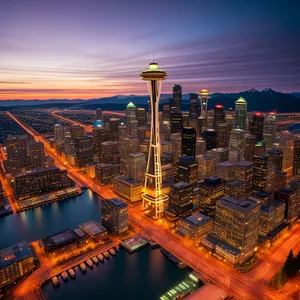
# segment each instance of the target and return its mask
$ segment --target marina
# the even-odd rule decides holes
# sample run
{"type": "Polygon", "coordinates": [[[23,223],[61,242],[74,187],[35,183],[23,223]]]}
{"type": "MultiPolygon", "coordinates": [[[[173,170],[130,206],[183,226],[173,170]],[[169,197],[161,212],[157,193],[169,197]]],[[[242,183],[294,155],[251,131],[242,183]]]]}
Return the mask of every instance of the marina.
{"type": "MultiPolygon", "coordinates": [[[[42,291],[47,295],[44,295],[52,300],[67,298],[78,300],[84,298],[88,294],[91,299],[98,298],[100,294],[105,296],[106,299],[122,299],[125,295],[132,299],[142,298],[146,300],[158,299],[174,286],[187,279],[189,273],[185,271],[180,270],[163,255],[159,249],[152,249],[148,246],[133,254],[129,254],[125,249],[120,249],[114,257],[103,264],[98,264],[92,269],[85,267],[86,272],[77,272],[75,280],[69,280],[68,283],[60,282],[60,286],[54,286],[51,282],[45,283],[42,287],[42,291]],[[127,280],[120,280],[117,290],[114,285],[116,276],[123,278],[127,280]],[[132,268],[135,268],[135,272],[132,272],[132,268]]],[[[100,259],[103,254],[98,254],[96,258],[100,259]]]]}

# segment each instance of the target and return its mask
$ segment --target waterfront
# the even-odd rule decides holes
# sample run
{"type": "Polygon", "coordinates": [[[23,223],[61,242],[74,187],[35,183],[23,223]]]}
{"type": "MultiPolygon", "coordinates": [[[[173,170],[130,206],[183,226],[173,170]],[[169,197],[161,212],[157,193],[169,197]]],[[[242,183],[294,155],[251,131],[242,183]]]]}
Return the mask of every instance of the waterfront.
{"type": "Polygon", "coordinates": [[[76,266],[76,279],[70,279],[64,283],[60,276],[60,286],[55,288],[51,282],[43,286],[42,290],[51,300],[60,299],[83,299],[87,297],[90,299],[102,298],[107,299],[140,299],[149,300],[157,299],[170,289],[183,280],[188,278],[189,271],[181,271],[163,255],[159,249],[153,250],[147,247],[131,255],[121,248],[114,257],[112,257],[97,266],[95,264],[92,269],[88,268],[86,273],[82,273],[76,266]]]}
{"type": "Polygon", "coordinates": [[[76,228],[79,224],[93,219],[100,222],[101,203],[96,195],[89,190],[84,190],[82,194],[76,197],[53,203],[19,213],[0,217],[1,238],[0,239],[0,249],[7,247],[24,240],[30,242],[58,232],[63,230],[76,228]]]}

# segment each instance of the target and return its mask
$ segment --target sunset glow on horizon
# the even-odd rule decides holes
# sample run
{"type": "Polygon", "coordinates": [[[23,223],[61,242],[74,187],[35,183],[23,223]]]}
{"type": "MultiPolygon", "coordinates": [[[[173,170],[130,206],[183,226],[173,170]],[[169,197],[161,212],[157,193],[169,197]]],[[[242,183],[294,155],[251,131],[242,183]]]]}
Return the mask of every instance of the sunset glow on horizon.
{"type": "Polygon", "coordinates": [[[271,5],[248,2],[218,1],[218,6],[210,1],[190,1],[189,5],[181,2],[155,0],[150,3],[139,1],[101,3],[95,0],[82,1],[78,0],[50,1],[26,0],[1,0],[0,5],[0,100],[9,99],[47,99],[51,98],[86,99],[97,98],[121,94],[146,94],[147,91],[139,78],[139,73],[152,59],[154,53],[155,59],[168,74],[168,79],[164,85],[162,93],[170,93],[173,85],[178,82],[182,85],[184,93],[197,92],[204,86],[212,92],[237,92],[254,88],[260,90],[268,88],[283,92],[299,91],[300,77],[300,47],[297,41],[300,31],[300,24],[297,20],[297,12],[296,1],[284,6],[280,1],[272,1],[271,5]]]}

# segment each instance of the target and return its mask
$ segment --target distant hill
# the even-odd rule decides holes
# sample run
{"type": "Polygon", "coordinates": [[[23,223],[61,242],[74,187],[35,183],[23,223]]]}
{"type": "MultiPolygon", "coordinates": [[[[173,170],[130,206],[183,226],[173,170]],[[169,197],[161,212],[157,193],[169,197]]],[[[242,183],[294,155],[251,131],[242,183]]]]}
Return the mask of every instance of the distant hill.
{"type": "MultiPolygon", "coordinates": [[[[265,89],[261,91],[251,89],[249,90],[237,93],[216,93],[212,94],[208,104],[208,108],[211,109],[217,104],[222,104],[226,110],[230,108],[234,108],[235,102],[239,97],[243,97],[248,103],[248,111],[260,111],[264,112],[274,110],[274,109],[279,112],[300,112],[300,93],[295,92],[290,94],[277,92],[271,89],[265,89]]],[[[124,110],[129,102],[131,102],[140,107],[147,107],[147,103],[149,99],[149,95],[115,95],[117,96],[94,99],[86,100],[75,99],[73,100],[66,99],[32,100],[8,100],[0,101],[0,110],[23,107],[22,108],[30,107],[34,105],[41,108],[44,107],[53,107],[57,106],[77,108],[92,109],[99,107],[105,110],[124,110]]],[[[182,102],[182,110],[188,110],[189,106],[189,100],[190,94],[184,94],[182,102]]],[[[160,100],[161,104],[167,103],[172,96],[171,94],[162,94],[160,100]]]]}

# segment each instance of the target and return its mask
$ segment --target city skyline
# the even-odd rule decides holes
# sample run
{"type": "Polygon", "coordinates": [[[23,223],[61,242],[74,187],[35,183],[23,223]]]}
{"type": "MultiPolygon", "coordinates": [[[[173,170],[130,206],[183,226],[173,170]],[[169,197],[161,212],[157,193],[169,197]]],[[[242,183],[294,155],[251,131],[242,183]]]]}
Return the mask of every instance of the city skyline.
{"type": "Polygon", "coordinates": [[[299,91],[299,47],[297,40],[300,30],[300,26],[297,20],[297,4],[294,0],[283,6],[279,1],[255,3],[246,2],[240,3],[219,1],[215,3],[192,1],[188,4],[166,1],[162,3],[144,3],[133,1],[127,5],[120,3],[102,3],[92,0],[86,2],[78,1],[43,1],[32,0],[24,2],[4,0],[0,2],[0,70],[0,99],[32,99],[67,98],[88,99],[123,94],[145,94],[145,88],[136,75],[154,57],[169,74],[169,79],[162,89],[162,93],[169,93],[173,85],[178,82],[183,86],[183,93],[197,92],[203,87],[213,92],[236,92],[253,88],[260,90],[267,87],[284,92],[299,91]]]}

